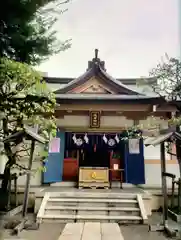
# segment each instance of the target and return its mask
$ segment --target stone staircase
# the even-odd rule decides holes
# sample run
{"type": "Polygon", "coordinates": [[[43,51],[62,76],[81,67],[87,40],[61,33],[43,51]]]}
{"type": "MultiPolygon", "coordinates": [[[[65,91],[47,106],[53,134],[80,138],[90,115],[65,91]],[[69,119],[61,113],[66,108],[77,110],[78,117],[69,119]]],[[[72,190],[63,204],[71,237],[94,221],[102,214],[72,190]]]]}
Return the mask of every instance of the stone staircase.
{"type": "Polygon", "coordinates": [[[147,224],[147,218],[141,194],[110,193],[90,192],[71,193],[65,192],[67,193],[45,193],[44,197],[37,215],[37,223],[46,222],[50,222],[54,221],[61,222],[82,222],[91,221],[106,222],[129,223],[140,223],[147,224]]]}

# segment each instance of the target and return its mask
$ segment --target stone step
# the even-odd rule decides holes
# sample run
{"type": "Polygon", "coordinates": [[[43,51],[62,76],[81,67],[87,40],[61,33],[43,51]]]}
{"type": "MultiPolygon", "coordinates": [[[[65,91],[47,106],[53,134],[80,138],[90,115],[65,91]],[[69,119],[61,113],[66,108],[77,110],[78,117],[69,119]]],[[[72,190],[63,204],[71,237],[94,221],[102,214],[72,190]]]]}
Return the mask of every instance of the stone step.
{"type": "Polygon", "coordinates": [[[117,192],[99,192],[101,191],[94,192],[92,189],[90,193],[90,191],[72,192],[54,192],[50,193],[50,198],[106,198],[123,199],[136,199],[136,194],[132,193],[120,193],[119,191],[117,192]]]}
{"type": "Polygon", "coordinates": [[[48,202],[64,202],[62,203],[69,202],[73,202],[77,203],[78,201],[78,203],[82,202],[85,203],[83,202],[91,203],[89,202],[94,203],[137,203],[137,200],[135,199],[113,199],[95,198],[97,199],[93,198],[50,198],[49,197],[48,202]]]}
{"type": "Polygon", "coordinates": [[[49,198],[47,204],[45,205],[50,206],[72,206],[76,207],[82,205],[80,206],[89,207],[138,207],[138,203],[137,200],[133,199],[109,199],[103,198],[105,199],[95,198],[97,199],[87,198],[49,198]]]}
{"type": "Polygon", "coordinates": [[[127,211],[132,211],[136,212],[141,210],[139,208],[131,207],[95,207],[79,206],[47,206],[46,205],[45,210],[78,210],[95,211],[122,211],[129,212],[127,211]]]}
{"type": "Polygon", "coordinates": [[[71,210],[45,210],[44,215],[76,215],[74,214],[81,215],[96,215],[113,216],[125,216],[123,215],[132,216],[139,216],[142,214],[138,211],[136,212],[128,211],[130,212],[122,211],[100,211],[96,210],[98,211],[94,211],[78,210],[79,211],[71,210]]]}
{"type": "Polygon", "coordinates": [[[139,208],[125,207],[97,207],[79,206],[46,206],[44,214],[47,215],[51,214],[58,215],[63,214],[75,215],[73,214],[84,215],[108,215],[112,216],[116,215],[120,216],[121,215],[125,215],[140,216],[140,210],[139,208]]]}
{"type": "Polygon", "coordinates": [[[80,222],[92,221],[105,222],[114,222],[131,223],[138,223],[142,222],[142,218],[139,216],[113,216],[95,215],[44,215],[42,219],[43,222],[50,222],[54,221],[59,222],[66,222],[70,221],[75,222],[73,221],[80,222]]]}

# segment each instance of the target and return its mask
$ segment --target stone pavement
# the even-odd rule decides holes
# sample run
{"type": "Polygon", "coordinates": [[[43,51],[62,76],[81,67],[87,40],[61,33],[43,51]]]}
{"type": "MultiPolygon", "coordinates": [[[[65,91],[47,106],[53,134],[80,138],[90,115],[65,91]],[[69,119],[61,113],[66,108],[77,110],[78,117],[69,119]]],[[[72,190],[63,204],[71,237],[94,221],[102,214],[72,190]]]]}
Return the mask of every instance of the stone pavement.
{"type": "MultiPolygon", "coordinates": [[[[8,232],[10,231],[5,230],[4,233],[3,240],[41,240],[39,239],[46,240],[60,240],[60,235],[64,228],[65,224],[53,223],[42,223],[39,230],[31,230],[27,231],[25,230],[20,233],[19,236],[11,236],[8,232]]],[[[144,225],[122,225],[120,226],[123,237],[124,238],[118,239],[121,240],[133,240],[131,239],[138,240],[167,240],[169,239],[165,237],[162,232],[148,232],[148,226],[144,225]]],[[[116,240],[115,235],[111,236],[110,233],[110,228],[106,228],[107,233],[107,238],[103,237],[107,240],[116,240]]],[[[94,240],[94,234],[91,234],[92,238],[93,239],[89,238],[88,239],[94,240]]],[[[75,236],[74,236],[73,240],[77,240],[75,236]]],[[[67,239],[63,238],[66,240],[69,240],[67,239]]]]}
{"type": "Polygon", "coordinates": [[[118,240],[124,240],[124,239],[119,226],[117,223],[110,223],[90,222],[86,222],[84,223],[70,223],[66,224],[66,225],[60,236],[58,240],[113,240],[111,239],[118,240]]]}
{"type": "Polygon", "coordinates": [[[43,223],[39,226],[41,227],[37,230],[24,230],[21,232],[20,232],[19,236],[11,236],[10,231],[11,230],[4,230],[4,232],[2,240],[40,240],[57,240],[59,237],[61,233],[64,228],[65,224],[57,223],[43,223]]]}
{"type": "Polygon", "coordinates": [[[171,239],[164,236],[163,232],[149,232],[148,230],[148,226],[144,225],[130,225],[128,226],[119,226],[121,227],[121,231],[124,237],[124,240],[166,240],[171,239]]]}
{"type": "MultiPolygon", "coordinates": [[[[24,230],[18,235],[20,236],[11,236],[9,230],[4,230],[3,238],[0,239],[7,240],[40,240],[38,239],[47,240],[60,240],[60,236],[62,232],[66,233],[65,224],[63,223],[58,223],[54,222],[52,223],[43,223],[41,224],[39,229],[37,230],[27,230],[29,231],[24,230]]],[[[122,237],[122,238],[118,240],[133,240],[131,239],[138,240],[164,240],[169,239],[164,236],[162,232],[149,232],[148,230],[148,226],[146,225],[120,225],[120,226],[122,237]]],[[[111,239],[112,240],[116,240],[115,233],[112,237],[110,234],[113,230],[111,230],[110,225],[106,225],[106,223],[103,225],[105,226],[103,230],[104,234],[104,239],[107,240],[111,239]]],[[[154,213],[149,219],[149,223],[155,224],[160,223],[162,218],[161,214],[157,213],[154,213]]],[[[94,230],[91,235],[93,239],[89,238],[88,239],[94,240],[95,230],[94,230]]],[[[77,240],[74,235],[73,240],[77,240]]],[[[118,230],[114,230],[118,232],[120,231],[118,230]]],[[[80,230],[79,228],[79,231],[77,230],[78,233],[80,230]]],[[[86,232],[85,233],[87,236],[86,232]]]]}

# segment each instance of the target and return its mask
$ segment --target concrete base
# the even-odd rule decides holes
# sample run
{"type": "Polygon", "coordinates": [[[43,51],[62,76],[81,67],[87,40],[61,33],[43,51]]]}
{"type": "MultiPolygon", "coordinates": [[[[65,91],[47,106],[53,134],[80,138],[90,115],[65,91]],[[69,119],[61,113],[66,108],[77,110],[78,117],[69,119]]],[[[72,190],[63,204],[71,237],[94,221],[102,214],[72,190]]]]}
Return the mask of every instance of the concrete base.
{"type": "Polygon", "coordinates": [[[175,213],[169,209],[168,212],[170,218],[176,222],[181,222],[181,215],[179,215],[175,213]]]}
{"type": "Polygon", "coordinates": [[[149,231],[154,232],[158,231],[159,232],[164,232],[168,235],[167,236],[172,238],[177,236],[177,230],[172,228],[168,226],[165,227],[165,226],[161,224],[156,224],[158,225],[150,225],[149,227],[149,231]]]}
{"type": "Polygon", "coordinates": [[[11,210],[7,212],[0,212],[0,214],[5,220],[5,218],[9,218],[13,216],[14,216],[22,211],[22,207],[24,206],[21,205],[19,206],[18,206],[11,210]]]}

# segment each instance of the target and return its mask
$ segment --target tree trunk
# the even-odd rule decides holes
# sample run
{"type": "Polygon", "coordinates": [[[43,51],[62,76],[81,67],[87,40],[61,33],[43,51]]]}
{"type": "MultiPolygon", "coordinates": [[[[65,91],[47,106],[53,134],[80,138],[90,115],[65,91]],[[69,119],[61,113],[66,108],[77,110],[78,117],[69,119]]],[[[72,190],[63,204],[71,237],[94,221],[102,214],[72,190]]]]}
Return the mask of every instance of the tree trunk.
{"type": "Polygon", "coordinates": [[[7,192],[9,181],[11,172],[10,174],[10,167],[6,164],[4,171],[4,178],[3,178],[1,187],[3,192],[7,192]]]}
{"type": "MultiPolygon", "coordinates": [[[[2,181],[2,185],[1,185],[3,192],[7,192],[9,180],[10,180],[11,168],[14,164],[15,163],[15,159],[12,152],[11,146],[9,142],[5,143],[4,144],[4,148],[6,155],[8,158],[8,160],[5,166],[4,173],[4,177],[2,181]]],[[[3,119],[3,124],[2,128],[3,126],[4,137],[7,137],[9,134],[8,123],[8,119],[3,119]]]]}

